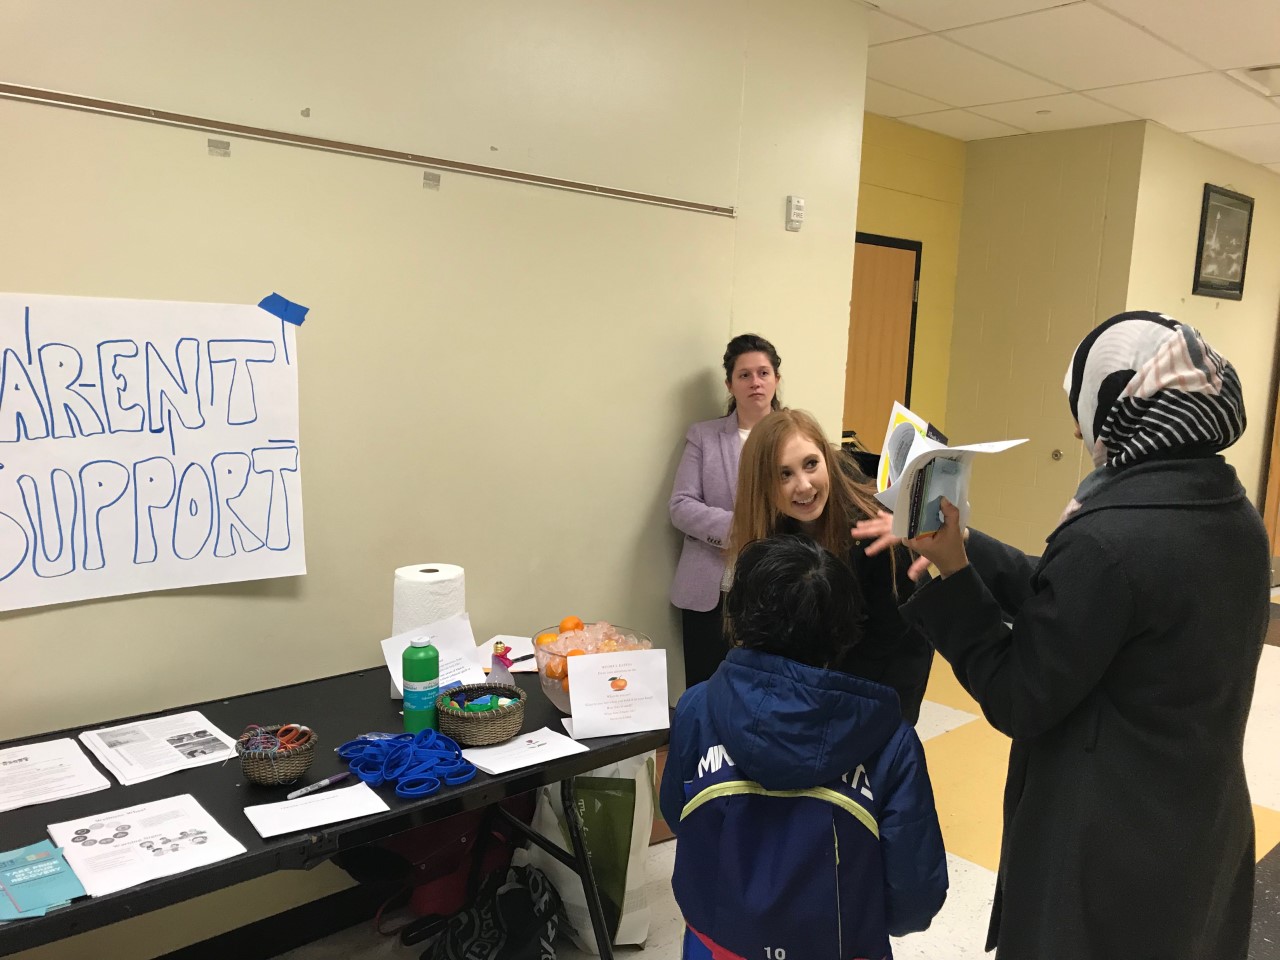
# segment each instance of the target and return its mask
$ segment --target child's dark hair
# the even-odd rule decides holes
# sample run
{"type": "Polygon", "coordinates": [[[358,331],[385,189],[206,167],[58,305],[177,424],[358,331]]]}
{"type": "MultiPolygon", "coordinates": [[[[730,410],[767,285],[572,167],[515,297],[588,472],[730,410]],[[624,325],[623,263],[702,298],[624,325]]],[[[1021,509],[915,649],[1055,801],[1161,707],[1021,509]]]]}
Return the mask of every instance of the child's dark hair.
{"type": "Polygon", "coordinates": [[[734,646],[780,655],[811,666],[837,668],[860,638],[861,594],[857,581],[849,566],[808,536],[789,534],[769,537],[749,543],[737,557],[732,588],[728,593],[725,604],[727,635],[734,646]]]}

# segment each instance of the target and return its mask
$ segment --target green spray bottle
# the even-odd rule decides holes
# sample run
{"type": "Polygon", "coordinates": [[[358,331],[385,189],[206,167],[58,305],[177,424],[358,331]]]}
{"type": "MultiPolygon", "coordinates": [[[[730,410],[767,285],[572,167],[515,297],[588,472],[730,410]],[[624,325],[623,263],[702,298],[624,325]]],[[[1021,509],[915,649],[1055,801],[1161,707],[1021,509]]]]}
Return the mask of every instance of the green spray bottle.
{"type": "Polygon", "coordinates": [[[403,704],[404,728],[406,732],[416,733],[424,729],[438,729],[436,701],[438,695],[439,655],[430,637],[415,637],[405,650],[402,657],[404,697],[403,704]]]}

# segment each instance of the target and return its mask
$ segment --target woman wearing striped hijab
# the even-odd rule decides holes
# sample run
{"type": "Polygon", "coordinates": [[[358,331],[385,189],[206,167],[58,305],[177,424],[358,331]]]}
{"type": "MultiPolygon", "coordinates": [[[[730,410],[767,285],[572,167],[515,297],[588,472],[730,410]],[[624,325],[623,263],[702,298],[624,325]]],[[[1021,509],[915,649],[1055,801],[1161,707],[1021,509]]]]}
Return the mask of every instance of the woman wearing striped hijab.
{"type": "Polygon", "coordinates": [[[959,530],[957,510],[946,504],[940,534],[908,544],[937,566],[941,577],[919,589],[903,608],[905,618],[923,630],[995,727],[1011,738],[999,875],[988,945],[1000,960],[1159,958],[1163,960],[1245,960],[1253,902],[1254,826],[1243,762],[1243,737],[1268,616],[1270,553],[1263,525],[1231,466],[1219,456],[1246,428],[1241,389],[1235,370],[1191,328],[1158,313],[1132,312],[1114,317],[1090,333],[1074,353],[1064,384],[1080,436],[1097,467],[1083,481],[1037,559],[979,533],[959,530]]]}

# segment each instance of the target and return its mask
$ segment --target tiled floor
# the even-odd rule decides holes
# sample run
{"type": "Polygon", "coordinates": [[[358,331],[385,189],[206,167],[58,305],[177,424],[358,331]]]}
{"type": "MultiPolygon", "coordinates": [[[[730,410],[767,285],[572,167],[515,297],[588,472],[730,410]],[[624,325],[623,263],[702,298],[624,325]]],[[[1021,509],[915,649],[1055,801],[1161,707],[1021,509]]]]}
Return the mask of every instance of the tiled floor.
{"type": "MultiPolygon", "coordinates": [[[[935,668],[917,729],[925,745],[948,854],[951,885],[947,903],[928,931],[894,942],[896,960],[963,960],[982,957],[999,850],[1000,814],[1008,741],[988,726],[974,703],[940,662],[935,668]]],[[[1254,932],[1249,960],[1280,960],[1280,771],[1275,746],[1280,740],[1280,645],[1264,646],[1246,744],[1246,766],[1255,805],[1259,866],[1254,932]]],[[[679,960],[682,924],[669,883],[674,860],[675,842],[650,847],[647,893],[651,914],[650,935],[645,948],[618,948],[622,960],[679,960]]],[[[395,938],[379,938],[363,925],[283,956],[280,960],[382,960],[416,957],[420,950],[400,948],[395,938]]],[[[584,960],[588,957],[565,939],[559,947],[559,960],[584,960]]]]}

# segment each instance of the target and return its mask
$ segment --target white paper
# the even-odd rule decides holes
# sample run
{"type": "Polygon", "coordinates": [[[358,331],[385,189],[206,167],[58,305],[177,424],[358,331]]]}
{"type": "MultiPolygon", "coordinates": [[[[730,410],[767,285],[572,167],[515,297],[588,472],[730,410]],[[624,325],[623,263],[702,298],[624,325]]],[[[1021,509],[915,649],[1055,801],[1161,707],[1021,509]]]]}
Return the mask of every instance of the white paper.
{"type": "Polygon", "coordinates": [[[207,764],[224,762],[235,757],[235,740],[214,726],[198,710],[184,713],[129,722],[112,727],[81,732],[80,739],[85,745],[124,786],[207,764]]]}
{"type": "Polygon", "coordinates": [[[0,750],[0,812],[104,790],[110,788],[110,782],[98,772],[82,749],[73,739],[66,738],[0,750]]]}
{"type": "Polygon", "coordinates": [[[597,654],[567,658],[573,735],[578,740],[668,728],[669,720],[666,656],[665,650],[657,649],[597,654]]]}
{"type": "Polygon", "coordinates": [[[365,782],[357,785],[334,790],[324,789],[294,800],[244,807],[245,815],[263,838],[299,831],[388,811],[388,806],[365,782]]]}
{"type": "Polygon", "coordinates": [[[579,753],[587,752],[588,748],[570,738],[544,727],[528,733],[520,734],[505,743],[493,747],[463,748],[462,756],[486,774],[496,775],[579,753]]]}
{"type": "MultiPolygon", "coordinates": [[[[981,454],[998,453],[1026,442],[1026,438],[949,447],[918,434],[911,447],[907,463],[895,483],[886,490],[876,494],[877,500],[893,513],[893,535],[907,537],[910,530],[911,512],[909,503],[898,503],[901,498],[909,498],[916,475],[934,459],[945,459],[957,465],[946,477],[938,477],[930,481],[931,503],[944,496],[960,510],[959,523],[961,527],[967,525],[969,517],[968,495],[974,457],[981,454]]],[[[925,509],[940,509],[934,504],[925,504],[925,509]]]]}
{"type": "Polygon", "coordinates": [[[428,625],[415,628],[382,641],[381,646],[398,697],[403,697],[403,655],[413,638],[430,636],[439,654],[439,683],[441,687],[454,682],[473,684],[485,682],[485,674],[481,667],[477,649],[468,614],[464,613],[428,625]]]}
{"type": "Polygon", "coordinates": [[[511,673],[537,673],[537,663],[532,657],[534,651],[533,640],[530,636],[496,635],[486,643],[479,645],[478,654],[482,666],[486,673],[489,672],[492,661],[493,648],[496,642],[503,642],[509,649],[506,654],[514,660],[527,655],[532,658],[512,665],[509,669],[511,673]]]}
{"type": "Polygon", "coordinates": [[[64,855],[89,895],[97,897],[112,893],[161,877],[177,874],[245,853],[245,848],[220,826],[190,795],[182,795],[48,826],[51,840],[64,850],[64,855]]]}
{"type": "Polygon", "coordinates": [[[296,328],[255,305],[167,302],[0,293],[0,352],[5,402],[0,424],[4,468],[0,482],[0,611],[181,587],[304,574],[305,568],[298,418],[298,358],[296,328]]]}

